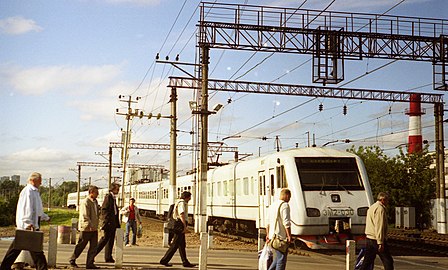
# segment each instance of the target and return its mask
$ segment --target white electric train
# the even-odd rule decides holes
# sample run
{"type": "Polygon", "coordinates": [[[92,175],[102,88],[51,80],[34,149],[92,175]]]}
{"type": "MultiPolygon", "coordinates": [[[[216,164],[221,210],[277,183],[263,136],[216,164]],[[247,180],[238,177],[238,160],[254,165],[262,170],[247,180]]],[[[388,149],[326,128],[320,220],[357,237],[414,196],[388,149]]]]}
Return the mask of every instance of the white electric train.
{"type": "MultiPolygon", "coordinates": [[[[268,208],[278,196],[279,192],[282,188],[290,188],[292,195],[290,203],[292,225],[291,230],[298,243],[305,243],[310,249],[337,248],[344,247],[346,239],[352,239],[362,243],[365,239],[364,232],[367,209],[374,202],[365,168],[361,159],[352,153],[332,149],[312,147],[313,148],[293,149],[278,152],[265,156],[235,163],[209,170],[207,177],[207,206],[208,224],[221,231],[244,232],[255,235],[260,228],[265,228],[268,208]]],[[[134,197],[138,206],[145,214],[163,216],[168,211],[169,203],[168,199],[169,181],[161,181],[134,185],[125,187],[125,198],[134,197]]],[[[189,213],[195,213],[196,174],[177,177],[177,197],[185,190],[192,192],[193,196],[189,204],[189,213]]],[[[68,206],[76,205],[77,193],[70,193],[68,197],[68,206]]],[[[101,190],[99,200],[101,201],[108,190],[101,190]]],[[[86,192],[82,192],[81,198],[86,197],[86,192]]]]}

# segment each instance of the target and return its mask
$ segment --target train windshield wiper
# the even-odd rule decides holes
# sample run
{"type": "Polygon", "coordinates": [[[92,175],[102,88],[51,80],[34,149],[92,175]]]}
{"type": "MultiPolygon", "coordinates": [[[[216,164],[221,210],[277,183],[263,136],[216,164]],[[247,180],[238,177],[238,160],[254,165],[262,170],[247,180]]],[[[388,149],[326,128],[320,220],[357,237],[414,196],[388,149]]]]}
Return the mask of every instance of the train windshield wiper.
{"type": "Polygon", "coordinates": [[[319,194],[322,195],[326,195],[324,188],[325,186],[325,181],[322,177],[322,183],[321,188],[319,194]]]}
{"type": "Polygon", "coordinates": [[[342,185],[338,182],[340,181],[337,181],[337,185],[338,187],[342,187],[348,194],[352,195],[353,194],[342,185]]]}

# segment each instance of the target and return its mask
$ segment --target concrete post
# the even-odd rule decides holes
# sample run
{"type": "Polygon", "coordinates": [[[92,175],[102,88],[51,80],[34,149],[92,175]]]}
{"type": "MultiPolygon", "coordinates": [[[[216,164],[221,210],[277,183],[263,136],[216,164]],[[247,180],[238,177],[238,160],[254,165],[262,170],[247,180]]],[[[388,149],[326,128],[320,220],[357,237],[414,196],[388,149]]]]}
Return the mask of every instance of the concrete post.
{"type": "Polygon", "coordinates": [[[262,228],[259,228],[258,233],[258,250],[262,250],[264,248],[266,241],[266,229],[262,228]]]}
{"type": "Polygon", "coordinates": [[[207,269],[207,252],[208,236],[207,232],[201,232],[200,235],[200,241],[199,260],[199,269],[207,269]]]}
{"type": "Polygon", "coordinates": [[[208,226],[208,249],[212,249],[213,247],[213,226],[208,226]]]}
{"type": "Polygon", "coordinates": [[[48,256],[48,261],[47,263],[49,267],[54,267],[56,266],[57,256],[57,246],[58,230],[58,226],[54,225],[51,225],[49,231],[49,237],[48,256]]]}
{"type": "Polygon", "coordinates": [[[356,258],[356,242],[353,240],[347,240],[346,243],[346,270],[352,270],[355,268],[356,258]]]}
{"type": "Polygon", "coordinates": [[[76,244],[77,236],[78,223],[78,219],[76,218],[72,218],[71,222],[72,226],[71,231],[70,244],[76,244]]]}
{"type": "Polygon", "coordinates": [[[168,224],[169,223],[164,223],[163,226],[163,238],[162,247],[166,248],[169,247],[169,229],[167,228],[168,224]]]}
{"type": "Polygon", "coordinates": [[[120,268],[120,270],[123,266],[123,254],[124,234],[123,229],[119,228],[116,229],[115,248],[115,268],[120,268]]]}

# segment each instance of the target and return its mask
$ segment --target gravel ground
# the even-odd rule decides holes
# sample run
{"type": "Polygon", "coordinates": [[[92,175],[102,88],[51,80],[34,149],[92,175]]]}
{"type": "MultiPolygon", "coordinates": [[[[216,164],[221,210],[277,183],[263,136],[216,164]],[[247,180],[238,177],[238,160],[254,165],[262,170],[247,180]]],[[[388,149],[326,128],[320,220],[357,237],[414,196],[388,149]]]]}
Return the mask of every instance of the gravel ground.
{"type": "MultiPolygon", "coordinates": [[[[162,243],[163,231],[163,223],[164,222],[144,217],[143,218],[143,236],[137,239],[137,244],[141,246],[160,247],[162,243]]],[[[219,236],[214,236],[214,248],[219,249],[245,250],[248,251],[257,251],[257,244],[247,243],[237,240],[225,237],[219,236]]],[[[190,228],[190,232],[186,233],[186,241],[188,247],[200,247],[199,235],[194,233],[193,232],[193,228],[190,228]]],[[[0,237],[7,237],[14,236],[14,229],[13,225],[8,227],[0,227],[0,237]]],[[[42,230],[45,234],[46,239],[48,240],[48,235],[49,227],[47,223],[43,223],[42,230]]],[[[122,228],[126,228],[125,227],[123,222],[122,228]]]]}

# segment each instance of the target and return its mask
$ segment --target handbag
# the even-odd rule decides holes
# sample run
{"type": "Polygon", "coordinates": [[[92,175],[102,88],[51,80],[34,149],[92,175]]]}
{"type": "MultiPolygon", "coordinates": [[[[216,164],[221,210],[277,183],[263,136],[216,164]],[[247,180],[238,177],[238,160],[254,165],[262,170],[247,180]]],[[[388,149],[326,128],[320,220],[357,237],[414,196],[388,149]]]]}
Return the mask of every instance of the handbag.
{"type": "Polygon", "coordinates": [[[36,252],[42,252],[43,250],[43,245],[44,233],[40,231],[22,230],[18,229],[15,231],[15,235],[14,244],[13,248],[19,250],[26,250],[36,252]]]}
{"type": "MultiPolygon", "coordinates": [[[[274,234],[274,236],[272,240],[271,241],[271,247],[283,253],[286,253],[289,245],[287,241],[283,240],[280,239],[277,234],[274,234]]],[[[275,226],[274,231],[275,233],[277,226],[278,222],[278,218],[280,214],[280,210],[281,206],[284,202],[282,202],[279,207],[278,210],[278,214],[277,214],[275,226]]]]}
{"type": "Polygon", "coordinates": [[[137,229],[137,237],[140,238],[142,237],[142,234],[143,228],[141,224],[140,223],[137,229]]]}
{"type": "Polygon", "coordinates": [[[259,257],[258,270],[268,270],[270,266],[273,261],[273,255],[272,248],[268,245],[266,244],[263,249],[258,252],[259,257]]]}

